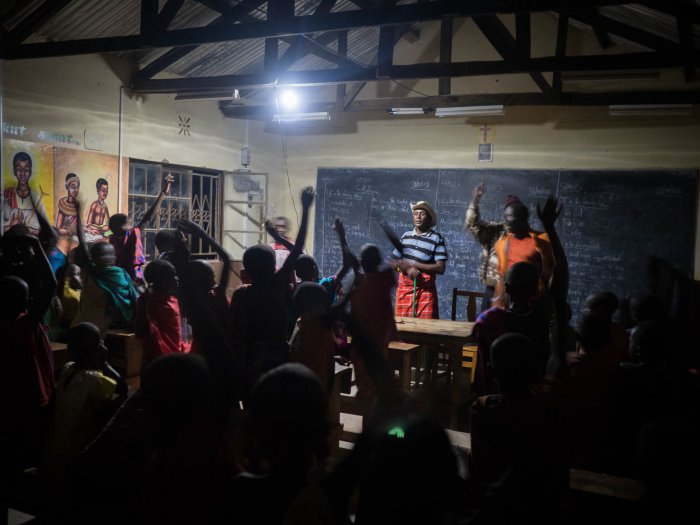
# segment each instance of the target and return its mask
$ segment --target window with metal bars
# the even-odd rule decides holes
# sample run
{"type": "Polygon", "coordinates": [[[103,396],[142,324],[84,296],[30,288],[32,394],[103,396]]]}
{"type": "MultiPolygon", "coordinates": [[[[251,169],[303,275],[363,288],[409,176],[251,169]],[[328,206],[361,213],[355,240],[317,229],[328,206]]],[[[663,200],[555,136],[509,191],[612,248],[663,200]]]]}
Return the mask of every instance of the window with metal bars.
{"type": "MultiPolygon", "coordinates": [[[[221,242],[221,200],[219,194],[221,182],[221,172],[206,170],[198,168],[157,163],[131,159],[129,165],[129,174],[128,215],[132,223],[138,223],[151,205],[155,202],[163,187],[166,174],[171,174],[174,178],[169,194],[165,198],[151,221],[142,228],[142,240],[146,259],[150,261],[156,256],[155,237],[158,231],[177,229],[179,221],[189,219],[196,223],[215,239],[221,242]]],[[[190,248],[192,256],[196,258],[215,258],[216,256],[209,244],[192,238],[190,248]]]]}

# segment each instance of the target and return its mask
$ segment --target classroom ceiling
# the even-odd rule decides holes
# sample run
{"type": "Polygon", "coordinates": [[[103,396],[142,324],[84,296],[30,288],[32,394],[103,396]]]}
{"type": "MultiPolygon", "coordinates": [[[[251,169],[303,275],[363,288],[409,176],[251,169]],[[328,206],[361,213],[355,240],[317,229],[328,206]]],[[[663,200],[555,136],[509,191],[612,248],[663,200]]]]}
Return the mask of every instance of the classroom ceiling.
{"type": "Polygon", "coordinates": [[[286,85],[311,86],[319,96],[303,109],[310,111],[355,111],[405,107],[441,107],[491,104],[522,105],[695,104],[700,98],[696,70],[700,62],[700,0],[651,0],[634,3],[604,0],[23,0],[3,0],[0,10],[0,58],[11,60],[100,53],[117,55],[131,63],[134,70],[128,86],[137,93],[170,93],[182,98],[217,98],[223,115],[236,118],[267,118],[274,110],[270,95],[272,87],[286,85]],[[460,43],[453,36],[457,22],[469,17],[499,55],[499,60],[455,61],[453,57],[460,43]],[[454,78],[527,75],[534,88],[524,92],[489,92],[465,94],[453,91],[454,78]],[[439,48],[433,61],[395,64],[394,48],[399,41],[418,42],[428,24],[439,24],[439,48]],[[381,81],[408,82],[424,79],[438,79],[435,94],[413,92],[389,99],[368,96],[367,84],[381,81]],[[557,22],[549,56],[534,56],[531,16],[545,12],[557,22]],[[681,84],[628,91],[626,79],[652,77],[669,68],[683,71],[681,84]],[[599,49],[583,54],[566,48],[572,26],[594,33],[599,49]],[[570,89],[565,79],[576,75],[607,79],[606,90],[570,89]],[[609,52],[613,44],[623,44],[624,53],[609,52]],[[510,30],[503,21],[505,16],[513,19],[510,30]]]}

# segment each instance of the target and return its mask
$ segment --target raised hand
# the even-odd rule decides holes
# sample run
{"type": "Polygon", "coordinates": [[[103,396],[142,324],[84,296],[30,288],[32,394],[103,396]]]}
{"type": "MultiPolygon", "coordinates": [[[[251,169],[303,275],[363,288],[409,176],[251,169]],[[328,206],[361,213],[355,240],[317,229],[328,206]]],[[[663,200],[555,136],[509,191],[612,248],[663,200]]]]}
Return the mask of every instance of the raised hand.
{"type": "Polygon", "coordinates": [[[172,174],[168,173],[165,178],[165,188],[162,190],[164,194],[168,194],[170,190],[171,184],[174,182],[175,178],[172,174]]]}
{"type": "Polygon", "coordinates": [[[537,205],[537,214],[544,228],[547,229],[553,227],[556,220],[560,214],[563,208],[563,205],[558,205],[558,200],[554,195],[550,194],[547,198],[544,206],[537,205]]]}
{"type": "Polygon", "coordinates": [[[273,223],[269,219],[265,219],[264,226],[266,231],[269,235],[273,236],[277,234],[277,231],[273,223]]]}
{"type": "Polygon", "coordinates": [[[206,232],[197,224],[190,220],[181,220],[178,225],[178,229],[184,233],[193,235],[198,236],[206,235],[206,232]]]}
{"type": "Polygon", "coordinates": [[[398,252],[403,253],[403,247],[399,238],[396,234],[393,229],[386,220],[382,220],[379,224],[384,231],[391,243],[398,252]]]}
{"type": "Polygon", "coordinates": [[[307,186],[302,190],[301,197],[301,202],[303,207],[308,208],[312,204],[314,197],[314,190],[312,186],[307,186]]]}
{"type": "Polygon", "coordinates": [[[472,196],[475,201],[479,201],[484,194],[485,192],[485,186],[483,182],[482,182],[475,186],[472,192],[472,196]]]}
{"type": "Polygon", "coordinates": [[[343,238],[345,237],[345,232],[344,225],[342,221],[339,217],[336,217],[335,219],[333,228],[340,237],[343,238]]]}

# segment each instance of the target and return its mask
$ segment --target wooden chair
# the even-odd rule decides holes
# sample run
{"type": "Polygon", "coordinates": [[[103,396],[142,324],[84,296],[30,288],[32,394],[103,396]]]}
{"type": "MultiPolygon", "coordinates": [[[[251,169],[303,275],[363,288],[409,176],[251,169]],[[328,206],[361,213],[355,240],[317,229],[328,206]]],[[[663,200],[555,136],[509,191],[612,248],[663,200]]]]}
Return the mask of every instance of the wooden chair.
{"type": "MultiPolygon", "coordinates": [[[[477,306],[477,299],[482,299],[487,295],[483,292],[478,292],[453,288],[452,299],[451,319],[456,321],[457,313],[457,304],[459,297],[467,297],[467,322],[473,322],[476,320],[478,311],[477,306]]],[[[462,353],[462,367],[470,369],[470,375],[472,384],[475,378],[477,354],[477,345],[472,342],[464,345],[462,353]]]]}

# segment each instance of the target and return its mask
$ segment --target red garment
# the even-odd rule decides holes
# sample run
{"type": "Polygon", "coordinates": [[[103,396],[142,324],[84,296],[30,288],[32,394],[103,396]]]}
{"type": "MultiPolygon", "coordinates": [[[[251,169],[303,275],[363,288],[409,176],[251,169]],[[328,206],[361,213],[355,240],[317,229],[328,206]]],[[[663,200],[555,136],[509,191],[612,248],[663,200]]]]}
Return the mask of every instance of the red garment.
{"type": "Polygon", "coordinates": [[[7,390],[9,396],[3,400],[11,402],[19,411],[25,408],[38,408],[47,406],[51,397],[54,387],[54,362],[51,348],[44,325],[36,321],[26,314],[21,314],[15,321],[4,323],[0,332],[3,343],[3,363],[0,381],[7,390]]]}
{"type": "MultiPolygon", "coordinates": [[[[205,338],[212,333],[208,331],[215,326],[224,329],[228,328],[228,321],[229,301],[225,294],[219,287],[215,287],[206,294],[204,303],[200,306],[194,305],[194,311],[189,315],[193,331],[193,338],[190,351],[193,353],[202,353],[202,344],[200,340],[205,338]]],[[[225,334],[217,334],[228,336],[229,331],[227,329],[225,334]]]]}
{"type": "MultiPolygon", "coordinates": [[[[398,335],[391,303],[391,293],[396,284],[394,272],[390,267],[380,271],[360,274],[351,301],[351,314],[379,350],[386,349],[390,341],[398,339],[398,335]]],[[[412,298],[412,280],[411,282],[411,300],[412,298]]]]}
{"type": "Polygon", "coordinates": [[[397,316],[404,317],[413,317],[431,319],[438,319],[439,315],[437,291],[435,283],[436,279],[435,275],[423,273],[416,279],[415,294],[415,316],[414,313],[414,280],[403,273],[400,273],[396,295],[396,301],[395,312],[397,316]]]}
{"type": "Polygon", "coordinates": [[[316,373],[323,385],[332,388],[334,373],[334,357],[337,347],[332,330],[325,326],[322,320],[316,315],[307,313],[300,316],[297,325],[298,329],[292,337],[290,361],[300,363],[306,366],[316,373]]]}
{"type": "Polygon", "coordinates": [[[610,339],[601,350],[602,354],[608,357],[608,359],[616,364],[624,362],[629,362],[631,359],[629,351],[629,334],[620,323],[610,322],[610,339]]]}
{"type": "Polygon", "coordinates": [[[144,338],[144,349],[146,353],[146,359],[150,361],[160,356],[176,353],[189,352],[190,348],[188,343],[182,340],[181,327],[181,317],[178,300],[174,295],[160,292],[151,291],[139,297],[137,309],[146,308],[147,322],[147,331],[144,338]]]}
{"type": "Polygon", "coordinates": [[[110,244],[114,247],[117,264],[127,271],[132,280],[140,279],[143,280],[143,267],[146,262],[141,236],[141,232],[139,228],[132,228],[120,236],[113,235],[109,237],[110,244]],[[129,238],[135,234],[135,240],[133,261],[122,261],[124,250],[129,238]]]}

